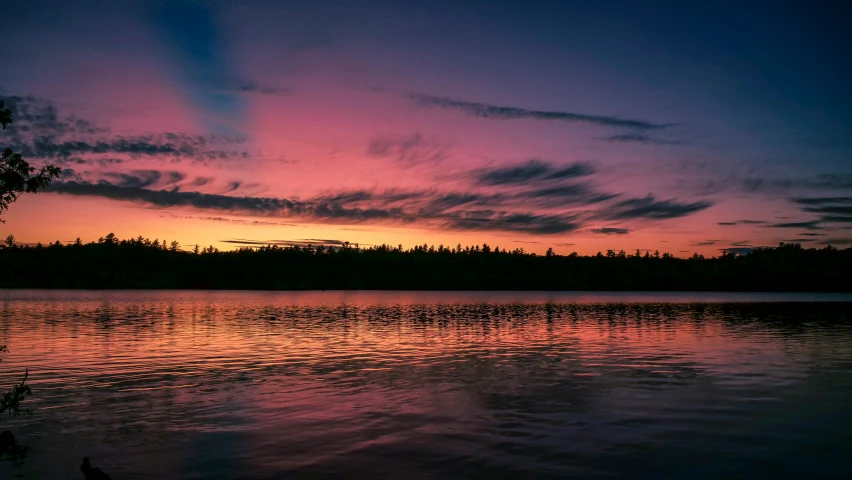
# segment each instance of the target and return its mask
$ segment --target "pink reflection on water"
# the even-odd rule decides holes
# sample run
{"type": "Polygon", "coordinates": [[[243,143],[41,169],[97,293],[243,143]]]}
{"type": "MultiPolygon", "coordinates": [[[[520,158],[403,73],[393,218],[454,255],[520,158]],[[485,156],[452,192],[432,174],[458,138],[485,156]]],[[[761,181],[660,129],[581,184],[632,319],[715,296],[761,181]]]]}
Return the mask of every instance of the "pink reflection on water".
{"type": "MultiPolygon", "coordinates": [[[[34,416],[14,421],[24,437],[46,454],[67,458],[84,454],[127,459],[110,466],[124,478],[139,478],[139,468],[156,458],[164,475],[184,468],[208,470],[212,479],[221,467],[216,461],[249,466],[257,472],[319,471],[334,475],[334,468],[377,468],[376,456],[388,451],[403,457],[416,450],[427,456],[469,455],[476,458],[494,456],[508,441],[535,446],[543,438],[561,438],[559,449],[585,440],[609,449],[625,421],[657,425],[629,431],[634,441],[655,443],[656,432],[681,429],[713,418],[719,429],[748,412],[754,398],[777,403],[800,390],[813,364],[848,354],[848,337],[839,330],[822,330],[819,335],[791,334],[788,326],[755,320],[761,305],[693,303],[722,297],[718,294],[647,295],[644,303],[605,303],[602,299],[635,298],[637,294],[383,292],[62,292],[0,291],[0,335],[10,346],[1,381],[9,382],[26,367],[32,374],[34,416]],[[212,449],[224,449],[220,459],[198,465],[212,449]],[[685,302],[661,304],[663,297],[685,302]]],[[[787,305],[783,310],[807,313],[807,308],[787,305]]],[[[752,298],[732,295],[734,302],[752,298]]]]}

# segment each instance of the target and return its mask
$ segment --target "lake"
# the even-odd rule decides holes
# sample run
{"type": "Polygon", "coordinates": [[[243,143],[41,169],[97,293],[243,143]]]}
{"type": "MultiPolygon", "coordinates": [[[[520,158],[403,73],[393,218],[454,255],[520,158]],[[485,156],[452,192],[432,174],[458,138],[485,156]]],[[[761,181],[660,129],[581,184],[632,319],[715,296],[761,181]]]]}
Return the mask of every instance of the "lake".
{"type": "Polygon", "coordinates": [[[116,480],[162,478],[203,479],[348,478],[392,479],[511,478],[851,478],[852,465],[852,299],[849,295],[688,293],[336,292],[66,291],[0,290],[0,342],[10,349],[0,367],[0,386],[7,389],[28,367],[34,395],[25,402],[33,414],[1,419],[0,429],[13,429],[26,453],[21,458],[0,460],[0,478],[80,478],[80,459],[87,455],[116,480]]]}

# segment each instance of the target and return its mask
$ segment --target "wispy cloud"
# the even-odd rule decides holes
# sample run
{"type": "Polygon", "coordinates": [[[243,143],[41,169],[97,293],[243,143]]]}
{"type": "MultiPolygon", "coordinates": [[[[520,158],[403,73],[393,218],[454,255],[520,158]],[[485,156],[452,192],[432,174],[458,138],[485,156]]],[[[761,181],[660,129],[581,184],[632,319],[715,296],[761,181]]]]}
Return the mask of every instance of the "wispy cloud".
{"type": "Polygon", "coordinates": [[[836,204],[847,204],[852,205],[852,197],[799,197],[791,199],[791,201],[799,205],[814,206],[818,206],[836,204]]]}
{"type": "MultiPolygon", "coordinates": [[[[210,149],[212,143],[240,143],[240,141],[202,136],[194,136],[172,133],[163,134],[131,137],[113,136],[106,138],[84,140],[80,139],[73,139],[58,141],[51,138],[37,137],[30,140],[13,143],[8,147],[28,157],[56,159],[61,159],[82,155],[125,154],[131,157],[146,156],[158,156],[181,157],[197,161],[224,160],[245,157],[245,152],[222,149],[210,149]]],[[[74,160],[74,163],[89,163],[86,161],[74,160]]],[[[113,159],[111,163],[121,163],[113,159]]],[[[91,163],[98,163],[94,159],[91,163]]]]}
{"type": "Polygon", "coordinates": [[[303,247],[312,246],[314,247],[321,246],[342,247],[349,244],[350,242],[334,239],[318,239],[274,240],[233,239],[220,240],[220,242],[246,246],[294,246],[303,247]]]}
{"type": "Polygon", "coordinates": [[[14,122],[6,128],[5,134],[10,136],[12,141],[16,141],[21,135],[37,133],[42,136],[52,136],[69,134],[84,135],[95,135],[107,132],[105,128],[98,126],[87,120],[72,115],[61,117],[57,107],[53,102],[46,99],[30,95],[22,96],[13,95],[7,96],[0,94],[0,98],[11,111],[14,122]]]}
{"type": "Polygon", "coordinates": [[[278,87],[266,85],[260,85],[255,82],[246,82],[239,85],[237,89],[239,92],[246,93],[253,93],[267,95],[284,95],[292,93],[291,89],[284,87],[278,87]]]}
{"type": "MultiPolygon", "coordinates": [[[[366,195],[358,197],[348,197],[348,201],[330,199],[334,197],[323,196],[305,200],[265,197],[233,196],[181,191],[177,189],[153,190],[139,186],[151,181],[145,174],[134,184],[123,177],[118,184],[103,180],[96,183],[75,180],[53,183],[48,190],[62,194],[102,197],[117,200],[137,202],[163,208],[184,207],[202,210],[296,219],[312,223],[390,223],[417,224],[451,230],[468,230],[501,231],[541,234],[554,234],[575,231],[583,226],[574,214],[545,214],[477,208],[473,205],[466,209],[417,208],[391,205],[405,197],[396,192],[391,192],[387,195],[366,195]]],[[[433,192],[421,192],[416,200],[427,204],[441,198],[433,192]]],[[[406,198],[416,198],[413,194],[406,198]]]]}
{"type": "Polygon", "coordinates": [[[750,192],[769,191],[788,192],[798,190],[843,190],[852,189],[852,174],[838,173],[831,174],[819,174],[811,176],[778,178],[747,178],[742,180],[740,184],[743,190],[750,192]]]}
{"type": "Polygon", "coordinates": [[[684,143],[681,141],[654,138],[645,133],[630,133],[628,134],[618,134],[609,136],[604,138],[606,141],[616,143],[637,143],[651,145],[680,145],[684,143]]]}
{"type": "Polygon", "coordinates": [[[629,234],[630,230],[625,228],[605,227],[601,228],[590,229],[592,232],[597,234],[612,235],[624,235],[629,234]]]}
{"type": "Polygon", "coordinates": [[[852,216],[827,215],[820,218],[821,221],[827,223],[848,223],[852,224],[852,216]]]}
{"type": "Polygon", "coordinates": [[[55,159],[54,162],[57,166],[64,167],[70,165],[96,166],[105,167],[109,167],[127,162],[122,158],[107,157],[91,158],[86,158],[74,156],[74,157],[55,159]]]}
{"type": "Polygon", "coordinates": [[[618,196],[619,195],[596,191],[588,182],[582,184],[562,185],[518,192],[512,197],[521,201],[541,207],[546,208],[564,208],[593,205],[605,202],[618,196]]]}
{"type": "Polygon", "coordinates": [[[766,228],[804,229],[809,230],[821,230],[824,228],[820,226],[820,220],[815,220],[813,221],[791,222],[778,223],[766,225],[766,228]]]}
{"type": "MultiPolygon", "coordinates": [[[[486,230],[540,234],[557,234],[574,232],[602,219],[611,220],[655,221],[687,216],[708,208],[712,203],[707,201],[681,202],[673,199],[657,200],[652,196],[609,202],[619,195],[599,191],[589,184],[557,184],[541,188],[518,188],[510,182],[510,189],[503,191],[377,190],[347,190],[326,192],[303,200],[252,195],[233,195],[234,190],[245,187],[240,181],[231,182],[222,193],[205,193],[184,190],[188,187],[209,185],[209,178],[197,177],[189,182],[184,173],[174,171],[136,170],[119,173],[112,172],[93,177],[89,174],[80,175],[70,170],[64,180],[50,186],[49,191],[63,194],[101,197],[115,200],[136,202],[159,208],[185,208],[229,214],[280,218],[307,223],[354,224],[416,224],[423,227],[450,230],[486,230]]],[[[502,182],[532,177],[566,177],[565,170],[572,170],[577,175],[586,175],[591,170],[581,166],[559,168],[534,163],[526,166],[533,172],[503,172],[502,182]]],[[[629,229],[621,227],[601,227],[590,230],[597,234],[622,235],[630,233],[629,229]]]]}
{"type": "Polygon", "coordinates": [[[262,226],[299,226],[298,224],[266,221],[264,220],[256,220],[224,217],[218,216],[207,216],[185,215],[179,215],[171,213],[162,213],[159,217],[168,218],[191,219],[198,220],[233,223],[262,226]]]}
{"type": "Polygon", "coordinates": [[[373,157],[390,158],[405,164],[436,163],[441,162],[447,158],[450,145],[433,138],[425,138],[419,132],[411,135],[379,135],[370,140],[368,147],[368,154],[373,157]]]}
{"type": "Polygon", "coordinates": [[[108,178],[112,179],[112,184],[122,188],[145,188],[155,186],[159,186],[163,187],[173,185],[181,181],[185,178],[185,173],[174,171],[144,170],[138,169],[127,173],[114,172],[110,172],[103,174],[108,178]]]}
{"type": "Polygon", "coordinates": [[[243,181],[235,180],[227,181],[227,185],[222,193],[232,193],[241,190],[244,194],[248,191],[252,191],[256,192],[266,190],[260,183],[253,182],[249,183],[243,181]]]}
{"type": "Polygon", "coordinates": [[[466,206],[489,207],[497,207],[506,202],[509,196],[501,194],[489,194],[468,192],[464,193],[454,192],[443,193],[435,192],[422,196],[428,200],[422,207],[422,211],[427,212],[432,212],[450,210],[460,207],[466,206]]]}
{"type": "Polygon", "coordinates": [[[479,184],[492,186],[501,185],[523,184],[531,180],[561,180],[589,176],[596,172],[595,168],[587,163],[574,163],[565,167],[556,167],[551,163],[532,158],[528,162],[513,166],[482,169],[476,173],[476,180],[479,184]]]}
{"type": "Polygon", "coordinates": [[[573,232],[583,227],[574,215],[547,215],[530,213],[498,212],[483,210],[479,211],[469,211],[453,212],[446,215],[444,221],[444,226],[449,229],[462,230],[494,230],[535,234],[557,234],[573,232]]]}
{"type": "Polygon", "coordinates": [[[72,116],[62,116],[54,103],[45,99],[29,96],[0,96],[13,111],[14,122],[4,133],[7,139],[4,146],[27,157],[49,159],[60,165],[91,165],[108,166],[126,162],[127,158],[150,157],[164,157],[173,160],[187,160],[193,163],[206,163],[218,160],[230,160],[247,157],[248,153],[236,148],[245,141],[241,137],[222,135],[193,135],[177,132],[164,132],[152,134],[127,136],[112,134],[110,130],[83,119],[72,116]]]}
{"type": "Polygon", "coordinates": [[[501,106],[414,93],[410,93],[406,96],[417,105],[423,107],[429,107],[460,111],[469,115],[483,118],[498,119],[528,119],[577,123],[583,123],[616,128],[629,128],[643,130],[662,130],[671,125],[652,122],[646,120],[630,119],[614,116],[586,114],[562,111],[548,111],[536,110],[507,106],[501,106]]]}
{"type": "Polygon", "coordinates": [[[822,197],[818,198],[797,198],[792,201],[802,206],[802,210],[806,212],[832,216],[839,215],[852,216],[852,197],[822,197]]]}
{"type": "MultiPolygon", "coordinates": [[[[708,195],[735,192],[740,194],[755,195],[759,194],[780,199],[793,195],[800,196],[810,194],[822,194],[840,192],[846,192],[852,189],[852,174],[838,173],[810,175],[805,174],[793,177],[777,177],[769,173],[764,177],[746,176],[737,172],[725,174],[724,173],[714,174],[704,170],[685,172],[681,170],[681,175],[678,180],[679,188],[694,194],[708,195]]],[[[840,199],[845,197],[826,197],[820,199],[836,198],[840,199]]]]}
{"type": "Polygon", "coordinates": [[[192,186],[197,187],[207,185],[214,181],[214,177],[196,177],[194,180],[189,183],[189,186],[192,186]]]}
{"type": "Polygon", "coordinates": [[[747,220],[740,220],[725,222],[718,222],[717,225],[722,226],[747,225],[760,225],[768,223],[762,220],[751,220],[745,219],[747,220]]]}
{"type": "Polygon", "coordinates": [[[656,200],[654,196],[650,195],[643,198],[633,198],[616,203],[612,209],[603,213],[603,217],[613,220],[644,219],[669,219],[687,216],[706,209],[712,206],[713,202],[703,200],[694,202],[680,202],[673,199],[665,200],[656,200]]]}
{"type": "Polygon", "coordinates": [[[549,172],[551,168],[549,165],[537,160],[531,160],[525,164],[509,167],[484,170],[478,175],[478,182],[485,185],[501,185],[519,183],[524,183],[532,179],[540,177],[549,172]]]}
{"type": "Polygon", "coordinates": [[[790,199],[790,201],[800,207],[803,212],[818,215],[818,219],[805,222],[795,222],[771,225],[775,227],[786,228],[796,228],[795,225],[802,225],[802,227],[811,230],[819,230],[826,229],[820,224],[845,223],[852,224],[852,197],[840,196],[832,197],[795,197],[790,199]]]}

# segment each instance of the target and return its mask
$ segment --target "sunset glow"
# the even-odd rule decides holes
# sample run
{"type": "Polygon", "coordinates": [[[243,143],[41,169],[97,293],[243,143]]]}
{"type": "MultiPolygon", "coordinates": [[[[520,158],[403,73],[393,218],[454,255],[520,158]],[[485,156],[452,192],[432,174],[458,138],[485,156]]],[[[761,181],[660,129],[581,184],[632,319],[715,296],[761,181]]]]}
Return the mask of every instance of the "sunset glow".
{"type": "Polygon", "coordinates": [[[120,238],[143,236],[228,249],[260,243],[357,243],[361,245],[482,244],[536,252],[592,254],[609,249],[667,251],[679,256],[792,242],[814,247],[852,245],[852,176],[850,68],[839,47],[849,35],[842,25],[801,6],[760,11],[774,22],[709,4],[694,12],[688,5],[673,4],[662,17],[629,2],[619,8],[546,2],[494,2],[477,9],[459,2],[243,2],[38,2],[39,8],[17,4],[2,7],[6,40],[0,52],[0,96],[14,112],[14,123],[0,134],[0,145],[21,153],[34,165],[51,162],[64,170],[47,192],[22,197],[4,217],[0,238],[12,233],[20,243],[91,241],[113,231],[120,238]]]}

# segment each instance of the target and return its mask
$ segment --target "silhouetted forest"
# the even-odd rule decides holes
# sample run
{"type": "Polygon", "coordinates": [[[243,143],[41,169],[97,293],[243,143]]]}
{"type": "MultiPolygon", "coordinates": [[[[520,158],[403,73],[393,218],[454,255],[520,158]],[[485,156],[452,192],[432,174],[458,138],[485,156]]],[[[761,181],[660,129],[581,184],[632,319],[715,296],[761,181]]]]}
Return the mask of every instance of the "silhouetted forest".
{"type": "Polygon", "coordinates": [[[804,249],[798,244],[783,244],[775,248],[758,249],[747,255],[726,254],[711,258],[696,255],[683,259],[668,254],[613,251],[590,256],[525,253],[523,249],[508,251],[486,245],[470,247],[432,247],[424,245],[405,250],[385,245],[367,248],[309,246],[244,248],[233,251],[220,251],[212,247],[182,250],[178,243],[141,238],[120,240],[111,234],[94,243],[64,245],[58,241],[46,246],[18,246],[10,235],[0,252],[0,288],[158,289],[377,289],[400,290],[661,290],[688,291],[852,291],[852,249],[839,250],[831,246],[820,249],[804,249]]]}

